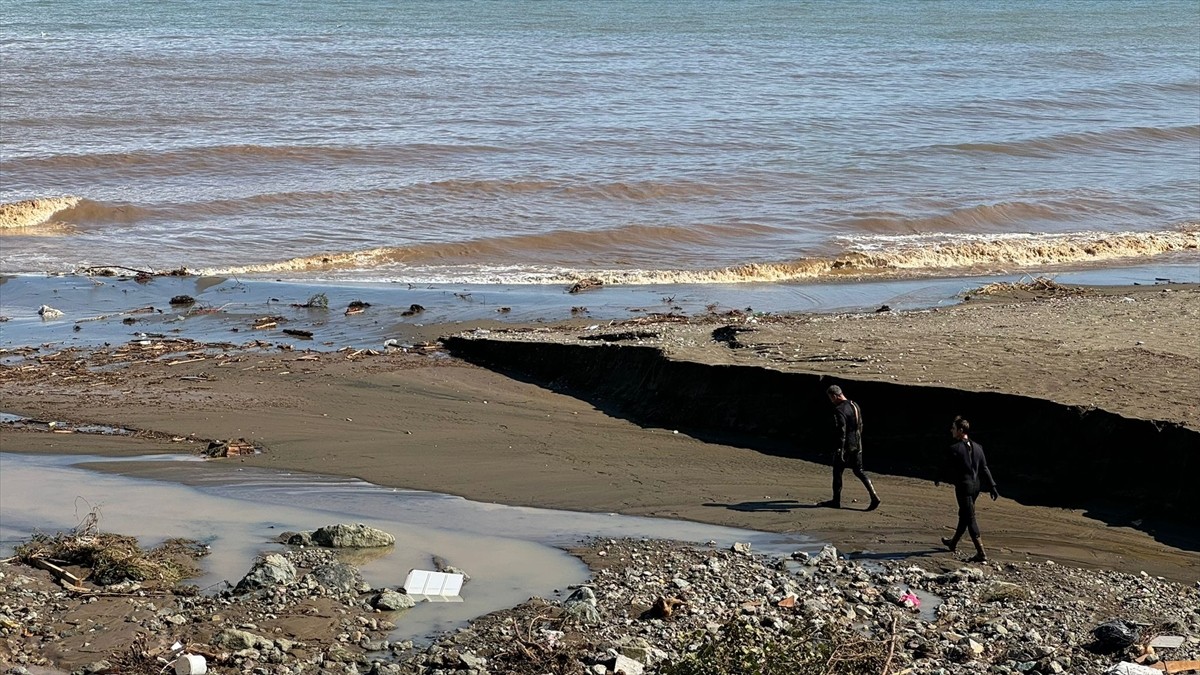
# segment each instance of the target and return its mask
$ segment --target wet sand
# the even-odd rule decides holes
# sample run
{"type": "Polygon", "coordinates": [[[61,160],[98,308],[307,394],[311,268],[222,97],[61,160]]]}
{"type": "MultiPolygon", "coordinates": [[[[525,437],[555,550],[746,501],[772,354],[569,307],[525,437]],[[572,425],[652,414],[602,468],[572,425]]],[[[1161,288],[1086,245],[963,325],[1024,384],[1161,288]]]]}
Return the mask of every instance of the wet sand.
{"type": "MultiPolygon", "coordinates": [[[[0,372],[0,393],[7,411],[45,419],[97,422],[146,430],[162,435],[137,441],[4,430],[0,450],[93,453],[128,449],[194,452],[199,445],[176,439],[247,438],[266,446],[263,455],[228,460],[256,466],[359,477],[375,484],[431,490],[509,504],[678,518],[767,531],[801,531],[851,551],[903,555],[936,567],[957,564],[936,542],[954,523],[953,494],[924,480],[885,475],[874,478],[885,503],[877,512],[864,513],[865,493],[846,510],[811,508],[829,494],[829,467],[733,445],[705,442],[670,429],[647,427],[605,413],[588,402],[497,374],[440,353],[313,353],[267,349],[233,349],[188,363],[136,360],[120,368],[66,370],[61,359],[22,371],[13,363],[0,372]]],[[[810,345],[816,354],[836,350],[847,359],[824,361],[776,358],[700,340],[678,340],[675,357],[714,362],[753,358],[758,365],[975,389],[989,388],[1102,408],[1118,414],[1174,422],[1200,430],[1200,347],[1194,337],[1200,321],[1200,292],[1193,287],[1131,287],[1062,297],[979,303],[931,311],[799,316],[771,324],[762,342],[810,345]]],[[[1135,527],[1113,526],[1082,511],[1031,506],[1005,499],[979,502],[979,519],[994,558],[1041,560],[1159,575],[1189,583],[1200,577],[1200,534],[1185,522],[1162,541],[1135,527]]],[[[536,326],[536,333],[514,339],[574,340],[589,322],[579,321],[561,326],[536,326]]],[[[678,322],[671,329],[705,331],[678,322]]],[[[848,480],[848,499],[861,487],[848,480]]]]}

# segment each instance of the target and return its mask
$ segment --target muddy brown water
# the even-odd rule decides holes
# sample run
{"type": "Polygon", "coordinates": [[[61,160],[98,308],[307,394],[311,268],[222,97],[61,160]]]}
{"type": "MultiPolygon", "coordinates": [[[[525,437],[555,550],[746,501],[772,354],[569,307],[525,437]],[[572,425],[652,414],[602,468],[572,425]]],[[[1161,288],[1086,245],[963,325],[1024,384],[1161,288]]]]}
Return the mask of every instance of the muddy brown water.
{"type": "Polygon", "coordinates": [[[398,541],[392,548],[349,552],[344,559],[358,566],[372,587],[400,587],[410,569],[431,569],[435,554],[471,576],[457,603],[423,603],[399,616],[393,639],[421,639],[490,612],[516,605],[533,596],[559,598],[587,579],[587,567],[562,549],[591,536],[663,538],[728,546],[735,541],[750,542],[754,550],[782,555],[798,550],[814,551],[821,545],[805,535],[766,533],[687,522],[599,513],[580,513],[482,503],[437,493],[381,487],[356,479],[271,471],[172,455],[117,458],[0,453],[0,556],[10,555],[13,547],[37,531],[51,533],[73,529],[94,509],[100,514],[100,530],[136,536],[143,545],[152,546],[173,536],[206,542],[213,552],[202,560],[204,575],[192,581],[208,592],[219,592],[245,575],[258,554],[284,548],[275,541],[281,532],[310,530],[338,522],[361,522],[393,534],[398,541]]]}

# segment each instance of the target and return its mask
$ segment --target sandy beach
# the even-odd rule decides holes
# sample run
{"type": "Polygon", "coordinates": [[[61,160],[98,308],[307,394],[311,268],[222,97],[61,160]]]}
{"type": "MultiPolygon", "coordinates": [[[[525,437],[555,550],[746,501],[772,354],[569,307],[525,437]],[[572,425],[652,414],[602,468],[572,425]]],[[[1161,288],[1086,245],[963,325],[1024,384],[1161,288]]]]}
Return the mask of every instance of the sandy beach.
{"type": "MultiPolygon", "coordinates": [[[[244,438],[263,447],[263,454],[236,459],[249,465],[359,477],[372,483],[445,492],[483,501],[694,520],[761,530],[805,532],[852,552],[899,555],[934,566],[958,564],[936,544],[954,524],[953,495],[922,476],[878,472],[869,449],[865,459],[885,502],[877,512],[864,513],[865,495],[854,481],[847,482],[848,509],[812,508],[829,493],[829,468],[810,454],[789,452],[788,443],[732,433],[723,441],[645,422],[613,405],[596,405],[585,392],[539,386],[530,378],[516,379],[451,356],[445,349],[311,352],[262,346],[210,348],[181,339],[149,348],[133,343],[92,350],[28,350],[0,370],[0,392],[8,412],[39,419],[100,423],[140,430],[139,440],[4,430],[0,442],[3,451],[77,453],[152,451],[197,452],[201,440],[244,438]]],[[[854,383],[883,382],[1009,394],[1168,425],[1189,440],[1200,428],[1200,349],[1193,332],[1200,323],[1200,291],[1190,286],[1053,290],[973,299],[957,307],[907,312],[793,316],[713,316],[655,322],[644,318],[590,329],[587,321],[480,331],[454,325],[454,333],[473,339],[605,346],[582,335],[632,331],[672,360],[715,366],[735,365],[840,378],[854,398],[854,383]],[[739,350],[711,338],[714,328],[738,325],[739,350]]],[[[1074,565],[1160,575],[1190,584],[1200,576],[1200,538],[1193,511],[1133,519],[1099,493],[1093,503],[1073,508],[1039,506],[1036,498],[980,502],[980,523],[990,550],[1000,560],[1053,560],[1074,565]]],[[[1131,458],[1142,483],[1167,479],[1131,458]]],[[[998,476],[1010,473],[1002,448],[991,452],[998,476]]],[[[807,406],[813,392],[797,393],[797,406],[807,406]]],[[[868,421],[882,412],[863,403],[868,421]]]]}

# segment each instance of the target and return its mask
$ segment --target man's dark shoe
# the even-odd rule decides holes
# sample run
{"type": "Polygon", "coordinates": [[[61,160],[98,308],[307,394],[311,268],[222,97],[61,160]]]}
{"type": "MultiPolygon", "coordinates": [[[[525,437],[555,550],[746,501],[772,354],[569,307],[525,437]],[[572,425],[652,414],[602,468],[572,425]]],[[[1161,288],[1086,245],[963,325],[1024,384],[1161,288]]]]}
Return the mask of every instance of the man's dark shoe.
{"type": "Polygon", "coordinates": [[[979,552],[968,560],[969,562],[982,563],[987,562],[987,557],[985,553],[979,552]]]}
{"type": "Polygon", "coordinates": [[[954,540],[947,538],[941,538],[941,542],[947,547],[949,551],[953,553],[956,552],[957,544],[954,540]]]}
{"type": "Polygon", "coordinates": [[[830,500],[825,500],[827,501],[818,502],[817,506],[830,508],[837,509],[841,509],[840,501],[830,500]]]}
{"type": "Polygon", "coordinates": [[[877,509],[880,505],[881,501],[878,497],[874,497],[865,511],[873,511],[877,509]]]}

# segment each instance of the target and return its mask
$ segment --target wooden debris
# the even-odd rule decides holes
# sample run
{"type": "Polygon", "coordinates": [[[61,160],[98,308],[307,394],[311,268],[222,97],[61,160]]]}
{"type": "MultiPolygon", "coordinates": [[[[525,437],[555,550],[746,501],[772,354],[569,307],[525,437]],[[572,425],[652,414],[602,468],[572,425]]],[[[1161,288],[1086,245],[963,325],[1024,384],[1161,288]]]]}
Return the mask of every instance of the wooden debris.
{"type": "Polygon", "coordinates": [[[589,290],[600,288],[604,282],[598,278],[590,277],[576,282],[569,287],[567,292],[573,294],[589,290]]]}
{"type": "Polygon", "coordinates": [[[254,455],[260,450],[257,446],[243,438],[239,438],[230,440],[226,442],[214,441],[210,442],[207,448],[202,452],[205,456],[217,458],[254,455]]]}
{"type": "Polygon", "coordinates": [[[74,586],[81,586],[82,580],[70,572],[54,564],[43,558],[37,557],[29,558],[29,564],[35,567],[48,571],[58,579],[69,583],[74,586]]]}
{"type": "Polygon", "coordinates": [[[1180,673],[1196,672],[1200,671],[1200,660],[1190,660],[1188,661],[1169,661],[1161,662],[1151,665],[1150,667],[1163,671],[1169,674],[1180,673]]]}
{"type": "Polygon", "coordinates": [[[171,361],[166,363],[167,366],[173,366],[197,362],[204,361],[209,357],[197,357],[183,360],[171,361]]]}
{"type": "Polygon", "coordinates": [[[284,329],[283,332],[285,334],[304,339],[312,339],[313,333],[310,331],[295,329],[284,329]]]}
{"type": "Polygon", "coordinates": [[[1037,277],[1027,280],[1023,279],[1016,282],[997,282],[986,285],[976,290],[974,294],[990,296],[1015,296],[1026,295],[1061,297],[1079,296],[1086,295],[1088,291],[1082,288],[1063,285],[1047,277],[1037,277]]]}
{"type": "Polygon", "coordinates": [[[370,307],[370,303],[364,302],[359,300],[355,300],[350,302],[345,312],[345,315],[361,314],[366,308],[370,307]]]}

